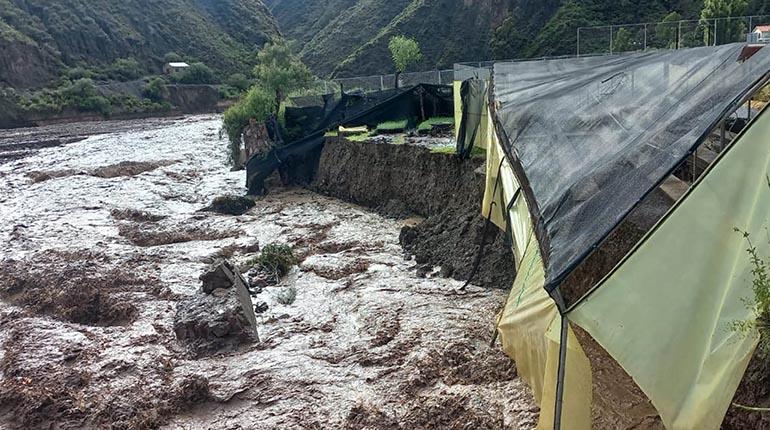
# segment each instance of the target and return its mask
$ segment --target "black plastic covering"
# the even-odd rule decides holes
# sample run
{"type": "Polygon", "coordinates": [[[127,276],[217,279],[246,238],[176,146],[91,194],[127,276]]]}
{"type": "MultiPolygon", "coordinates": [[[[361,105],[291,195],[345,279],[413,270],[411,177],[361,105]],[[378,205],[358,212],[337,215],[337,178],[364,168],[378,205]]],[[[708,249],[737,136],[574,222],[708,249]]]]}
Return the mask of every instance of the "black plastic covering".
{"type": "Polygon", "coordinates": [[[770,68],[770,48],[765,48],[743,63],[737,61],[743,44],[626,55],[496,64],[494,70],[494,104],[497,128],[528,202],[545,260],[547,288],[551,293],[569,273],[599,245],[633,208],[674,170],[726,115],[730,114],[757,85],[765,80],[770,68]]]}
{"type": "Polygon", "coordinates": [[[312,179],[319,155],[325,141],[325,134],[341,125],[350,127],[361,126],[375,127],[382,122],[407,119],[409,126],[416,126],[419,121],[436,116],[451,116],[453,112],[452,87],[446,86],[421,84],[413,87],[369,93],[350,94],[344,93],[338,98],[327,96],[315,98],[317,104],[313,106],[313,98],[302,98],[302,107],[286,109],[285,120],[289,143],[272,150],[265,158],[253,157],[247,163],[247,185],[250,194],[259,195],[264,192],[264,181],[279,167],[285,183],[302,183],[312,179]]]}
{"type": "Polygon", "coordinates": [[[480,127],[483,111],[485,107],[485,99],[487,98],[485,81],[478,79],[469,79],[462,82],[461,89],[462,116],[458,132],[457,145],[457,153],[461,158],[466,159],[471,156],[474,144],[480,127]]]}

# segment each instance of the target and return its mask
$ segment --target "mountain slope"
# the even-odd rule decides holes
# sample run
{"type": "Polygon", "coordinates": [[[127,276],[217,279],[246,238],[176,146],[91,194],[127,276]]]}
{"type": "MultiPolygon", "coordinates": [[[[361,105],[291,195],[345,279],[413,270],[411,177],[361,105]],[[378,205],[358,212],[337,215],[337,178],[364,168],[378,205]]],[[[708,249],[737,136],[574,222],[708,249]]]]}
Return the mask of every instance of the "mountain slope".
{"type": "MultiPolygon", "coordinates": [[[[265,0],[287,38],[295,40],[304,61],[319,75],[341,77],[393,72],[386,44],[391,36],[402,34],[418,39],[425,58],[414,70],[426,70],[449,67],[456,62],[575,54],[577,28],[583,26],[659,21],[674,10],[687,19],[698,19],[704,0],[327,0],[265,0]]],[[[769,0],[750,0],[749,13],[764,13],[770,4],[769,0]]]]}
{"type": "Polygon", "coordinates": [[[246,70],[249,57],[268,40],[280,37],[276,24],[261,0],[127,0],[121,1],[101,0],[0,0],[0,82],[17,87],[34,87],[46,84],[66,67],[81,66],[104,66],[120,58],[133,57],[150,70],[158,70],[165,54],[173,52],[203,61],[221,73],[246,70]]]}

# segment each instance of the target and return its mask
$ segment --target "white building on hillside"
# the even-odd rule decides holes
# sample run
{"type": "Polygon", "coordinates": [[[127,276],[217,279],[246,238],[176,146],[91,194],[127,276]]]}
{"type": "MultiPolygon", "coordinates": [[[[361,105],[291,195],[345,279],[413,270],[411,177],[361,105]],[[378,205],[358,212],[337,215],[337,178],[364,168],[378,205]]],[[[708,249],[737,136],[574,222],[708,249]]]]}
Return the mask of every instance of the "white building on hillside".
{"type": "Polygon", "coordinates": [[[172,75],[177,74],[184,71],[190,67],[188,63],[182,62],[170,62],[164,66],[164,73],[167,75],[172,75]]]}

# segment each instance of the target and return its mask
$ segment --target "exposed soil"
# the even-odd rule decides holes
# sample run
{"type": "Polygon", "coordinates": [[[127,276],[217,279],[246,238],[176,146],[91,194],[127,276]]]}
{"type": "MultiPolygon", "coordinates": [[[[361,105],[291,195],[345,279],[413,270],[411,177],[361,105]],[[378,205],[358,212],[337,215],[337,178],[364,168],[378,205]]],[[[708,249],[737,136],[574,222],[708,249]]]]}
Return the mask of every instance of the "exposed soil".
{"type": "MultiPolygon", "coordinates": [[[[372,208],[387,216],[402,218],[415,214],[423,216],[425,221],[403,228],[400,241],[407,253],[414,256],[419,266],[441,266],[441,274],[466,281],[470,276],[481,245],[485,221],[481,214],[480,202],[483,198],[485,180],[480,168],[484,161],[475,159],[462,161],[452,155],[431,152],[422,138],[420,145],[397,145],[372,142],[353,142],[336,138],[327,139],[321,155],[317,175],[310,188],[319,192],[372,208]]],[[[512,252],[497,228],[490,228],[481,264],[473,281],[479,285],[496,288],[509,288],[515,275],[512,252]]]]}
{"type": "Polygon", "coordinates": [[[481,428],[534,429],[539,412],[511,361],[496,347],[489,346],[494,314],[505,298],[505,292],[472,286],[460,293],[458,280],[417,277],[415,261],[405,260],[398,239],[403,222],[378,215],[354,205],[302,190],[275,190],[242,215],[230,216],[200,211],[214,196],[243,193],[243,175],[225,167],[224,141],[215,140],[219,117],[199,117],[147,129],[144,122],[134,123],[136,128],[38,152],[0,166],[0,239],[4,243],[0,303],[0,428],[11,430],[57,428],[172,429],[443,428],[454,429],[481,428]],[[246,265],[260,251],[259,242],[292,244],[301,261],[285,278],[265,284],[253,302],[267,305],[258,317],[260,342],[192,357],[173,331],[178,304],[200,293],[200,276],[210,263],[226,253],[236,265],[246,265]],[[186,160],[116,180],[88,175],[73,175],[31,184],[27,175],[34,171],[75,170],[118,165],[126,159],[141,162],[176,159],[186,160]],[[281,294],[292,289],[294,300],[283,301],[281,294]]]}

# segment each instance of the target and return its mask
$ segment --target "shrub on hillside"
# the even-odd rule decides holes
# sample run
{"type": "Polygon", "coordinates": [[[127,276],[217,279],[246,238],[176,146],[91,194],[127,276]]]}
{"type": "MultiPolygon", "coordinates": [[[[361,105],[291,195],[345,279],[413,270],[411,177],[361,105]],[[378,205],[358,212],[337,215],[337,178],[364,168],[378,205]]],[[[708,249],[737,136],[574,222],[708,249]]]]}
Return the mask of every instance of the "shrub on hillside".
{"type": "Polygon", "coordinates": [[[161,102],[168,97],[168,89],[166,86],[166,81],[161,78],[157,77],[150,80],[145,86],[143,90],[143,96],[148,99],[155,102],[161,102]]]}
{"type": "Polygon", "coordinates": [[[215,74],[209,67],[202,63],[192,63],[188,69],[183,72],[177,79],[178,82],[184,84],[213,84],[217,82],[215,74]]]}
{"type": "Polygon", "coordinates": [[[111,79],[124,82],[138,79],[144,75],[144,71],[143,68],[138,61],[132,58],[123,58],[117,60],[106,69],[106,75],[111,79]]]}

